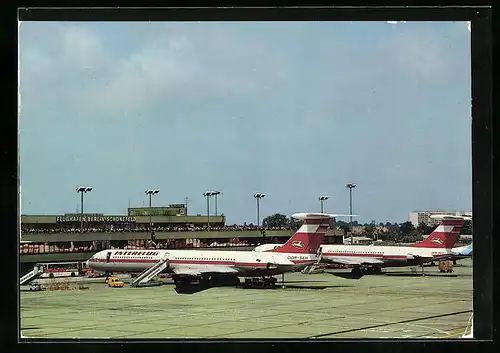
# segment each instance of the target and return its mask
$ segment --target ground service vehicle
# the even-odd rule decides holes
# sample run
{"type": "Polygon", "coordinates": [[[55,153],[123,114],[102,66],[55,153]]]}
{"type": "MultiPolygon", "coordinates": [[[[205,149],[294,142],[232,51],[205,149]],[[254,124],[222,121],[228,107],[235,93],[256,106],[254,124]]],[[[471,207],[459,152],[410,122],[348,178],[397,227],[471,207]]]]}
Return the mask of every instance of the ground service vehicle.
{"type": "Polygon", "coordinates": [[[40,263],[36,265],[44,268],[44,273],[39,277],[43,278],[66,277],[74,277],[78,276],[84,272],[84,267],[86,267],[86,262],[56,262],[52,263],[40,263]]]}
{"type": "Polygon", "coordinates": [[[439,268],[440,272],[445,273],[443,272],[450,273],[453,271],[453,266],[452,261],[440,261],[439,266],[439,268]]]}
{"type": "Polygon", "coordinates": [[[113,277],[109,277],[106,281],[109,287],[122,287],[124,286],[124,282],[119,280],[118,278],[113,277]]]}

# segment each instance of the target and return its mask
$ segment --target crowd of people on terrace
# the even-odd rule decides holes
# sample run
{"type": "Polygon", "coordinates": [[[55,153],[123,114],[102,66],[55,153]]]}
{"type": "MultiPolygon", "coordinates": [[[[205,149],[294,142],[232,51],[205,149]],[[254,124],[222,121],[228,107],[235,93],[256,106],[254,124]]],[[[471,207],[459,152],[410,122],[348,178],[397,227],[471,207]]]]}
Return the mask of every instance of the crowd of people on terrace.
{"type": "Polygon", "coordinates": [[[251,244],[246,241],[236,238],[232,238],[221,241],[213,241],[206,243],[197,239],[179,239],[159,240],[155,241],[149,240],[128,240],[125,245],[111,244],[110,241],[99,242],[99,241],[86,242],[75,245],[73,242],[58,243],[57,245],[52,245],[48,243],[28,244],[22,244],[20,247],[20,254],[56,253],[75,252],[92,252],[105,249],[115,249],[119,248],[128,249],[174,249],[197,248],[239,247],[244,246],[255,246],[261,243],[251,244]]]}
{"type": "MultiPolygon", "coordinates": [[[[191,225],[183,226],[173,226],[153,225],[152,229],[156,232],[184,232],[189,231],[193,232],[198,231],[237,231],[260,230],[287,230],[291,227],[270,227],[251,225],[226,225],[224,226],[210,225],[205,224],[200,226],[191,225]]],[[[110,226],[102,227],[84,226],[83,231],[85,233],[100,232],[98,233],[131,232],[149,232],[149,225],[130,225],[128,226],[110,226]]],[[[50,227],[43,227],[37,228],[33,227],[21,226],[21,234],[60,233],[80,233],[82,230],[79,226],[65,227],[58,226],[50,227]]]]}

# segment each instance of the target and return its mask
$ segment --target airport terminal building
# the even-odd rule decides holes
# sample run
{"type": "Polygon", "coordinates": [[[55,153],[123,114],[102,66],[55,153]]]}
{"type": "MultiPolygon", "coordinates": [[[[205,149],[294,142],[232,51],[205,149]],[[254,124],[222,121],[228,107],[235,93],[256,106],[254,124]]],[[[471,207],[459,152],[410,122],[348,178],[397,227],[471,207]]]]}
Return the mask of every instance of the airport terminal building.
{"type": "MultiPolygon", "coordinates": [[[[173,204],[166,207],[129,208],[127,214],[119,215],[108,215],[93,213],[71,213],[59,215],[21,215],[21,241],[20,248],[21,262],[60,261],[86,260],[90,253],[106,249],[119,248],[142,249],[146,248],[167,249],[212,248],[236,248],[248,250],[260,244],[284,242],[293,234],[294,230],[287,227],[267,228],[250,225],[226,225],[225,215],[188,215],[186,206],[182,204],[173,204]]],[[[332,227],[325,236],[325,243],[342,243],[343,231],[332,227]]]]}
{"type": "Polygon", "coordinates": [[[156,230],[182,228],[187,230],[191,228],[225,227],[225,215],[215,216],[188,216],[186,207],[182,204],[174,204],[167,207],[135,208],[129,208],[127,215],[108,215],[92,213],[71,213],[60,215],[21,215],[21,230],[22,234],[42,233],[89,232],[101,231],[108,232],[133,231],[148,231],[151,225],[156,230]]]}

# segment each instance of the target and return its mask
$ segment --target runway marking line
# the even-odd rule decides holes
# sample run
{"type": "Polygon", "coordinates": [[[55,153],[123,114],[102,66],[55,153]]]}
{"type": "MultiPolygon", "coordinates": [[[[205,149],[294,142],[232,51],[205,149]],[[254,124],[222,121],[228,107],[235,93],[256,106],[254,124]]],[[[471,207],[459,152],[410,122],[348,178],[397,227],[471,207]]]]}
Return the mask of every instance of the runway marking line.
{"type": "Polygon", "coordinates": [[[363,329],[373,328],[386,326],[398,324],[402,324],[423,320],[442,317],[456,315],[464,313],[469,313],[473,311],[471,310],[467,310],[465,311],[455,312],[446,314],[436,315],[427,317],[405,320],[397,322],[387,323],[369,326],[361,328],[344,330],[342,331],[335,332],[323,334],[318,335],[309,337],[310,338],[315,338],[333,335],[337,334],[353,332],[362,330],[363,329]]]}

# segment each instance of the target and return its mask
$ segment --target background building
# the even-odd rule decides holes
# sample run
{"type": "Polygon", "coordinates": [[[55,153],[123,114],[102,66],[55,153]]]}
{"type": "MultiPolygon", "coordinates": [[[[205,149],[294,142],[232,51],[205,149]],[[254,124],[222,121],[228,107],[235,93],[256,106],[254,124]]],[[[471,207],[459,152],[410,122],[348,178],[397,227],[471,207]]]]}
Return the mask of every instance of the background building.
{"type": "Polygon", "coordinates": [[[433,211],[418,211],[410,212],[408,216],[408,221],[412,223],[416,227],[422,222],[428,226],[437,226],[440,222],[440,220],[430,218],[431,215],[452,215],[456,216],[463,215],[472,216],[472,211],[446,211],[437,210],[433,211]]]}

